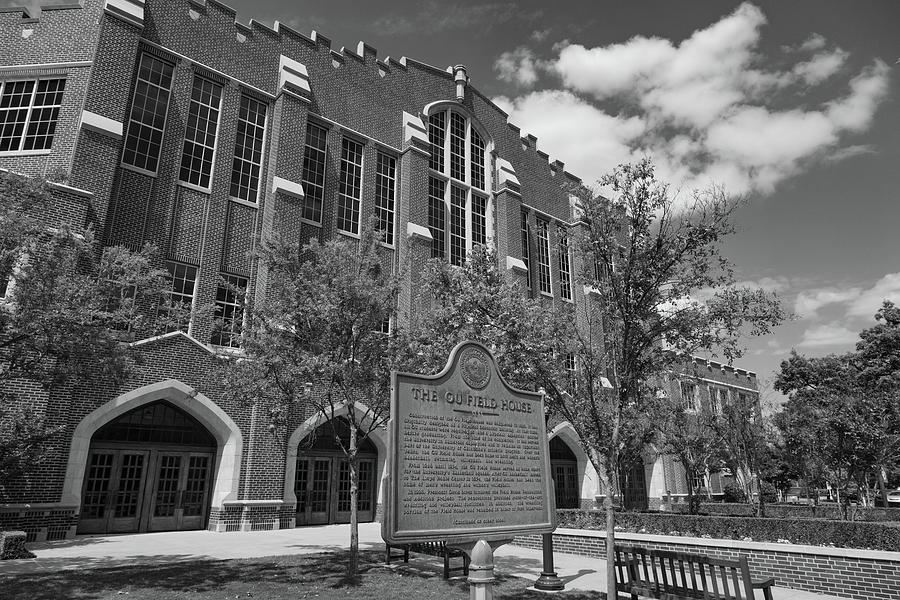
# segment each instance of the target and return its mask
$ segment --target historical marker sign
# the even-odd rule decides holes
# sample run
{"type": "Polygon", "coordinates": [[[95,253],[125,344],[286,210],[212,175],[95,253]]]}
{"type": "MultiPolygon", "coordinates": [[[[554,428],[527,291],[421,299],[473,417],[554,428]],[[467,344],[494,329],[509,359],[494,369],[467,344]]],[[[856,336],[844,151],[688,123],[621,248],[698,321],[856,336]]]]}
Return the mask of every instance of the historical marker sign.
{"type": "Polygon", "coordinates": [[[383,537],[389,544],[441,540],[505,539],[524,533],[548,533],[555,529],[555,512],[542,395],[514,389],[503,380],[489,351],[480,344],[465,341],[454,349],[443,372],[435,376],[395,373],[391,408],[389,474],[383,537]]]}

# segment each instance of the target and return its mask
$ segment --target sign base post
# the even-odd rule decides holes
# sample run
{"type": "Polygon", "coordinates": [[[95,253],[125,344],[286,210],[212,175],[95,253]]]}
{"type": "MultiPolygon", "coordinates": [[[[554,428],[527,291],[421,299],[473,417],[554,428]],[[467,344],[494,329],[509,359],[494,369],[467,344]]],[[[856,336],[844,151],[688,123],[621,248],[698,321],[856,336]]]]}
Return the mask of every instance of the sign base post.
{"type": "Polygon", "coordinates": [[[553,548],[552,533],[546,533],[542,535],[543,559],[543,571],[534,584],[535,589],[543,591],[560,591],[564,590],[565,586],[564,582],[560,579],[555,571],[553,553],[553,548]]]}
{"type": "Polygon", "coordinates": [[[463,542],[450,544],[468,554],[470,560],[468,581],[470,585],[469,600],[493,600],[494,564],[493,552],[496,548],[513,540],[509,539],[487,541],[482,539],[474,542],[463,542]]]}

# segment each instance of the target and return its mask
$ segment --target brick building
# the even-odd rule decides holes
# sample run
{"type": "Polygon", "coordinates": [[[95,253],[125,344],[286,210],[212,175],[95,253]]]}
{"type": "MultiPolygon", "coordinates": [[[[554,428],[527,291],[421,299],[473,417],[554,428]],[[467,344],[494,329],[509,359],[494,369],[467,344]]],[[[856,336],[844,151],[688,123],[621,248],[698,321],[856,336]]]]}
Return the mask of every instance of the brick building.
{"type": "MultiPolygon", "coordinates": [[[[492,243],[504,268],[549,302],[581,302],[584,291],[573,285],[576,266],[561,235],[574,225],[573,204],[563,185],[579,181],[507,120],[507,115],[470,84],[464,66],[440,69],[408,59],[380,58],[368,44],[334,50],[328,37],[313,32],[309,37],[280,24],[237,23],[234,10],[214,0],[83,0],[79,4],[45,7],[37,17],[22,9],[0,9],[0,168],[33,176],[66,175],[65,183],[52,184],[60,217],[77,227],[94,226],[104,244],[138,248],[149,241],[161,248],[176,297],[195,306],[214,305],[227,327],[215,328],[211,316],[196,312],[184,330],[133,342],[145,359],[131,379],[117,389],[89,385],[40,399],[49,423],[66,426],[66,441],[40,478],[0,496],[0,527],[24,528],[32,539],[55,539],[85,533],[209,528],[216,531],[272,529],[347,520],[346,470],[334,448],[323,442],[299,449],[319,424],[315,418],[294,425],[285,446],[268,434],[266,415],[224,401],[220,388],[204,379],[219,354],[237,345],[241,311],[223,279],[261,298],[267,284],[250,255],[259,241],[276,232],[300,242],[337,236],[356,237],[371,217],[387,232],[386,249],[397,263],[419,264],[436,255],[459,264],[473,244],[492,243]]],[[[551,448],[561,504],[591,505],[598,482],[568,425],[553,430],[551,448]]],[[[360,519],[374,519],[380,505],[386,438],[375,434],[361,469],[360,519]]],[[[420,272],[408,269],[399,312],[409,314],[420,272]]]]}

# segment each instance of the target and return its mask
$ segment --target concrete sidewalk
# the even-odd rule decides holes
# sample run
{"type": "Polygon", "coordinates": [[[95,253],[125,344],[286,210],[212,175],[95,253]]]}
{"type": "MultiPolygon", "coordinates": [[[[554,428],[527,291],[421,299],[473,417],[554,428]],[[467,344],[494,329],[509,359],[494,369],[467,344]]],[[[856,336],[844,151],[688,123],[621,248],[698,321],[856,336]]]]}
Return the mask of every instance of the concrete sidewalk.
{"type": "MultiPolygon", "coordinates": [[[[348,546],[349,532],[346,524],[271,531],[223,533],[200,531],[149,533],[135,535],[79,536],[74,539],[28,545],[38,558],[30,560],[0,561],[0,576],[27,573],[54,572],[67,569],[103,568],[215,559],[232,559],[294,554],[306,554],[342,550],[348,546]]],[[[556,552],[555,566],[567,589],[604,591],[606,586],[606,564],[604,560],[556,552]]],[[[535,581],[542,571],[541,551],[510,545],[499,547],[495,554],[497,572],[535,581]]],[[[360,549],[383,550],[384,545],[380,535],[380,523],[360,524],[360,549]]],[[[837,597],[779,587],[775,587],[774,600],[842,600],[837,597]]],[[[439,561],[432,557],[412,555],[409,561],[417,568],[440,569],[439,561]]]]}

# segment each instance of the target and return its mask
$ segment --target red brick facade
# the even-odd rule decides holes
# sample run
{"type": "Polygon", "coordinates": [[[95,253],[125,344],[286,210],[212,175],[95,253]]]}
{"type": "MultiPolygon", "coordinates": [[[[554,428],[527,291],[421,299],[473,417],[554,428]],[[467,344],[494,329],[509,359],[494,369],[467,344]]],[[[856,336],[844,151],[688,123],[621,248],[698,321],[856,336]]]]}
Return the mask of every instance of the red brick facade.
{"type": "MultiPolygon", "coordinates": [[[[377,156],[381,152],[396,160],[395,243],[387,250],[394,262],[415,265],[430,259],[428,110],[454,110],[486,140],[487,233],[504,267],[522,259],[521,217],[526,214],[532,228],[538,215],[555,229],[565,227],[574,220],[565,186],[579,181],[537,149],[535,138],[523,137],[503,112],[466,81],[459,101],[454,74],[408,59],[380,59],[370,46],[334,49],[326,36],[301,34],[282,25],[236,24],[234,11],[217,1],[176,0],[83,0],[82,4],[44,10],[37,19],[20,9],[0,10],[0,81],[64,78],[65,89],[51,148],[38,152],[0,152],[0,168],[37,177],[66,178],[58,185],[49,221],[96,229],[102,242],[137,248],[149,241],[159,247],[164,259],[197,268],[194,307],[214,304],[220,274],[248,277],[251,295],[264,298],[266,273],[258,273],[250,252],[266,237],[277,232],[300,241],[337,236],[337,208],[343,139],[362,144],[360,223],[364,224],[375,212],[377,156]],[[141,59],[145,53],[173,68],[157,168],[152,173],[125,164],[124,155],[141,59]],[[209,188],[178,182],[195,76],[222,89],[209,188]],[[264,103],[266,111],[258,196],[247,201],[232,198],[230,185],[242,95],[264,103]],[[308,123],[328,130],[321,226],[303,219],[304,155],[308,123]]],[[[219,349],[211,346],[212,318],[196,313],[188,331],[136,342],[144,358],[131,380],[115,390],[90,384],[49,396],[38,387],[22,381],[20,397],[42,408],[49,424],[66,427],[42,474],[1,493],[0,526],[26,529],[31,540],[74,536],[81,514],[86,467],[93,433],[125,412],[158,399],[167,401],[208,427],[218,442],[205,521],[215,531],[293,527],[295,502],[285,475],[288,449],[269,432],[266,417],[247,407],[227,404],[210,374],[219,349]]],[[[420,272],[410,268],[401,301],[402,318],[409,318],[420,272]]],[[[553,236],[550,265],[554,301],[560,301],[558,263],[553,236]]],[[[384,464],[380,456],[375,481],[380,484],[384,464]]],[[[510,276],[525,279],[521,269],[510,268],[510,276]]],[[[304,420],[299,414],[293,426],[295,433],[304,420]]]]}

